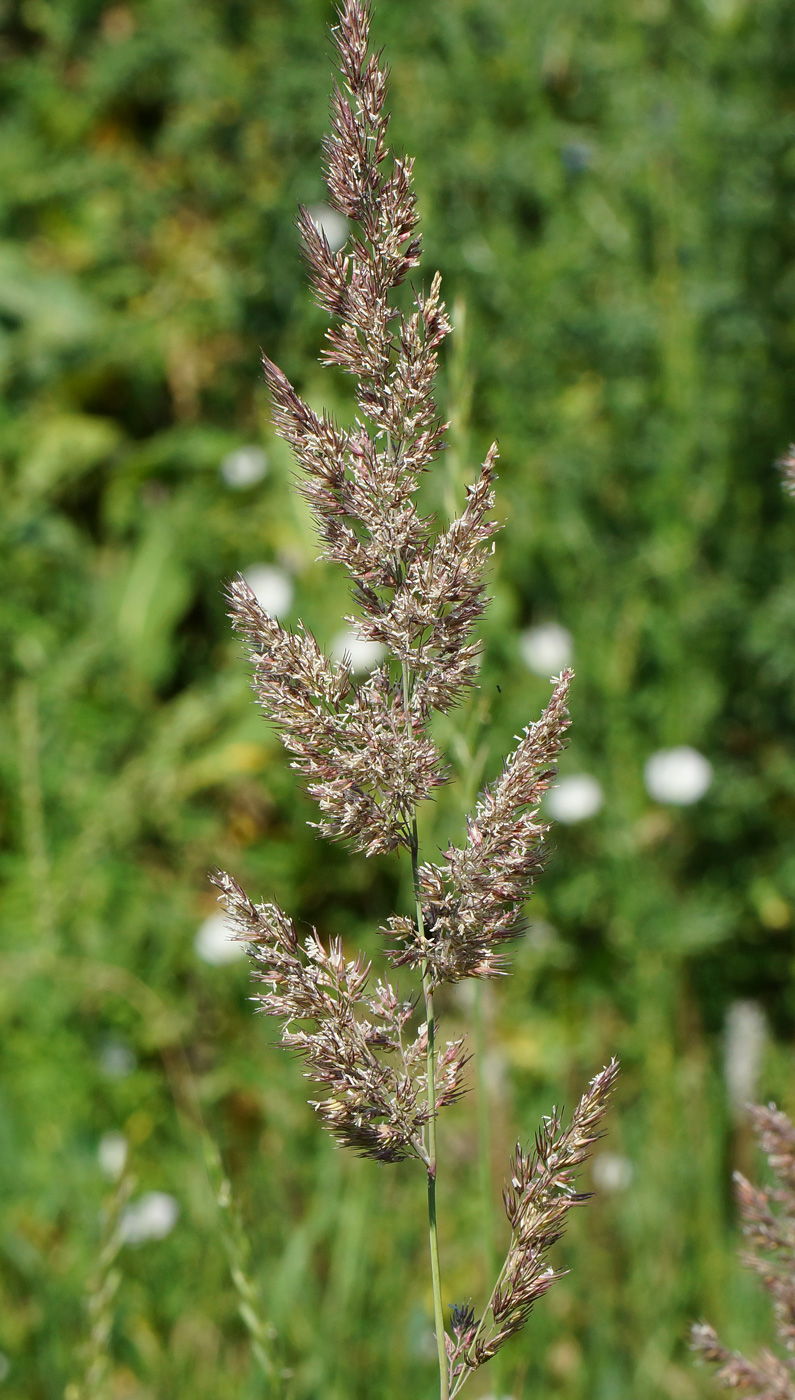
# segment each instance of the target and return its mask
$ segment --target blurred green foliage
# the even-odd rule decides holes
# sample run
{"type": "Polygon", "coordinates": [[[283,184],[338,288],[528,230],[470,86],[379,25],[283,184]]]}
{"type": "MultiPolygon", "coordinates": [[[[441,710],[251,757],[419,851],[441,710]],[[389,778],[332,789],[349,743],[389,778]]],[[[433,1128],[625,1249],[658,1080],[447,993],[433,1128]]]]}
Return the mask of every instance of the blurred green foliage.
{"type": "MultiPolygon", "coordinates": [[[[169,1237],[120,1251],[107,1396],[222,1400],[270,1393],[248,1346],[197,1129],[186,1101],[194,1091],[233,1184],[283,1400],[433,1395],[421,1173],[358,1162],[333,1151],[306,1108],[300,1068],[273,1048],[270,1029],[251,1014],[244,968],[197,960],[193,935],[214,908],[205,871],[220,864],[320,929],[373,949],[376,924],[408,894],[402,866],[319,847],[305,822],[313,813],[250,700],[244,666],[225,621],[220,581],[258,562],[280,568],[295,586],[293,609],[329,642],[347,605],[343,578],[315,562],[316,546],[257,379],[260,344],[315,402],[351,414],[349,385],[316,365],[324,327],[307,291],[293,226],[296,201],[322,201],[319,152],[329,89],[326,0],[3,0],[0,4],[0,409],[2,654],[0,980],[2,1039],[0,1194],[0,1394],[50,1400],[81,1384],[86,1296],[101,1247],[99,1138],[123,1131],[140,1188],[173,1194],[182,1214],[169,1237]],[[268,452],[266,478],[233,490],[219,465],[246,444],[268,452]]],[[[426,489],[432,505],[449,507],[493,433],[501,438],[500,536],[480,693],[444,730],[462,777],[423,818],[426,850],[460,828],[463,804],[549,694],[520,659],[521,629],[554,619],[573,634],[577,675],[567,772],[595,774],[607,797],[597,817],[557,832],[511,980],[488,990],[484,1010],[495,1201],[510,1143],[556,1100],[568,1103],[613,1050],[625,1064],[608,1144],[613,1175],[559,1249],[570,1275],[545,1299],[497,1380],[501,1394],[587,1400],[707,1395],[712,1387],[685,1350],[688,1320],[707,1314],[737,1346],[765,1341],[765,1309],[735,1265],[730,1167],[755,1168],[746,1130],[730,1113],[723,1074],[725,1012],[740,999],[761,1003],[771,1027],[757,1092],[793,1109],[795,518],[771,465],[794,432],[795,9],[783,0],[406,0],[377,9],[376,34],[391,59],[394,139],[415,155],[429,271],[439,265],[458,324],[444,374],[453,445],[426,489]],[[715,767],[710,793],[689,809],[653,803],[642,782],[649,754],[682,743],[700,749],[715,767]]],[[[448,1301],[476,1295],[484,1280],[475,1114],[466,1103],[443,1126],[442,1234],[448,1301]]],[[[453,1030],[472,1016],[458,996],[441,1009],[453,1030]]]]}

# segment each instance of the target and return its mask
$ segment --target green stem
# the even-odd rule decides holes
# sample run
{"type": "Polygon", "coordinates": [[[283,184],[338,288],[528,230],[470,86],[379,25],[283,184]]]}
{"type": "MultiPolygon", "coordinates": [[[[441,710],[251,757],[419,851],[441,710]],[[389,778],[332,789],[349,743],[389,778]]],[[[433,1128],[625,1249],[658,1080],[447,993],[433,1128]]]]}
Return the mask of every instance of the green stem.
{"type": "MultiPolygon", "coordinates": [[[[429,1236],[435,1331],[440,1375],[440,1400],[449,1400],[448,1362],[446,1348],[438,1238],[436,1192],[437,1160],[436,1115],[436,1058],[433,986],[429,968],[426,962],[421,973],[426,1016],[427,1036],[426,1069],[428,1117],[427,1136],[427,1191],[429,1236]]],[[[425,941],[426,935],[419,884],[419,843],[416,813],[412,817],[410,847],[417,927],[421,938],[425,941]]],[[[403,701],[406,719],[409,724],[410,680],[409,669],[404,660],[402,664],[403,701]]]]}
{"type": "Polygon", "coordinates": [[[16,695],[20,788],[24,840],[29,874],[31,894],[42,948],[52,951],[55,931],[51,898],[50,873],[46,839],[40,768],[40,756],[41,744],[38,714],[38,694],[35,680],[23,678],[18,685],[16,695]]]}
{"type": "Polygon", "coordinates": [[[485,1070],[487,1039],[484,1010],[483,988],[481,982],[475,982],[473,1007],[475,1062],[479,1185],[481,1202],[484,1262],[487,1279],[492,1279],[496,1269],[496,1253],[494,1233],[493,1200],[493,1187],[491,1163],[491,1120],[485,1070]]]}
{"type": "MultiPolygon", "coordinates": [[[[445,1340],[445,1330],[438,1242],[436,1195],[437,1158],[435,1081],[436,1071],[435,1028],[432,983],[426,966],[423,970],[423,986],[427,1023],[427,1074],[429,1119],[428,1124],[428,1148],[427,1187],[429,1234],[435,1329],[440,1375],[440,1400],[448,1400],[448,1365],[445,1340]]],[[[418,918],[422,917],[421,910],[418,906],[418,918]]]]}
{"type": "MultiPolygon", "coordinates": [[[[495,1276],[497,1264],[493,1204],[493,1186],[491,1160],[491,1118],[485,1071],[487,1047],[487,1038],[484,1008],[484,989],[482,983],[476,982],[474,986],[474,1034],[479,1187],[482,1219],[482,1232],[483,1254],[487,1284],[495,1276]]],[[[501,1357],[499,1352],[490,1363],[491,1378],[495,1395],[501,1395],[501,1357]]]]}

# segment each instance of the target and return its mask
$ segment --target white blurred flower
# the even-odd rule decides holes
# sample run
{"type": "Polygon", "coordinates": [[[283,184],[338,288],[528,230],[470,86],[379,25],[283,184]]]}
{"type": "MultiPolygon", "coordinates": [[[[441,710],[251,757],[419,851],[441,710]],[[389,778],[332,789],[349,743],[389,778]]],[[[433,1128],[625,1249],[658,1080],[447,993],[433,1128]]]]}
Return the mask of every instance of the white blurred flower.
{"type": "Polygon", "coordinates": [[[9,1360],[7,1356],[0,1352],[0,1382],[4,1381],[8,1377],[11,1368],[9,1360]]]}
{"type": "Polygon", "coordinates": [[[710,789],[713,773],[712,766],[702,754],[687,745],[655,752],[647,761],[644,768],[644,781],[649,794],[656,802],[679,805],[689,805],[698,801],[710,789]]]}
{"type": "Polygon", "coordinates": [[[631,1161],[624,1156],[611,1152],[605,1151],[599,1153],[594,1157],[592,1165],[592,1178],[596,1187],[607,1192],[617,1192],[627,1189],[632,1183],[634,1171],[631,1161]]]}
{"type": "Polygon", "coordinates": [[[120,1132],[107,1132],[101,1138],[98,1145],[98,1162],[103,1175],[112,1180],[116,1180],[121,1176],[127,1160],[128,1146],[126,1138],[120,1132]]]}
{"type": "Polygon", "coordinates": [[[266,452],[258,445],[245,445],[233,450],[224,456],[220,465],[220,473],[225,483],[232,489],[243,489],[257,483],[266,476],[268,469],[268,458],[266,452]]]}
{"type": "Polygon", "coordinates": [[[293,584],[288,575],[282,570],[272,565],[260,564],[253,564],[243,571],[243,577],[256,596],[257,600],[264,611],[274,618],[278,618],[289,611],[293,597],[293,584]]]}
{"type": "Polygon", "coordinates": [[[724,1040],[724,1072],[728,1097],[731,1108],[737,1114],[742,1114],[750,1101],[754,1101],[757,1096],[757,1086],[761,1070],[767,1033],[767,1024],[763,1009],[755,1002],[750,1000],[737,1000],[730,1004],[726,1014],[724,1040]]]}
{"type": "Polygon", "coordinates": [[[604,794],[601,785],[593,776],[586,774],[578,774],[562,777],[548,793],[544,803],[546,812],[553,820],[566,824],[574,824],[592,817],[600,811],[604,802],[604,794]]]}
{"type": "Polygon", "coordinates": [[[558,939],[557,930],[549,922],[539,919],[531,921],[527,926],[526,933],[526,941],[537,951],[542,952],[554,947],[558,939]]]}
{"type": "Polygon", "coordinates": [[[111,1080],[119,1080],[127,1077],[135,1070],[137,1062],[134,1052],[125,1042],[115,1039],[108,1039],[102,1046],[99,1053],[99,1068],[104,1077],[111,1080]]]}
{"type": "Polygon", "coordinates": [[[384,655],[384,648],[380,643],[366,639],[353,629],[349,629],[336,635],[331,643],[331,653],[334,659],[341,662],[347,655],[353,672],[359,674],[372,670],[380,662],[384,655]]]}
{"type": "Polygon", "coordinates": [[[179,1216],[179,1205],[174,1197],[164,1192],[152,1191],[145,1194],[136,1201],[130,1203],[123,1211],[120,1222],[120,1229],[123,1240],[129,1244],[139,1244],[151,1239],[158,1240],[164,1238],[173,1230],[179,1216]]]}
{"type": "Polygon", "coordinates": [[[316,227],[319,231],[323,232],[332,250],[336,252],[344,245],[348,237],[349,228],[347,219],[341,214],[325,204],[318,204],[309,207],[307,211],[316,227]]]}
{"type": "Polygon", "coordinates": [[[194,940],[194,950],[201,960],[211,965],[222,965],[237,961],[245,956],[245,945],[234,940],[233,931],[229,924],[225,915],[218,913],[209,916],[199,927],[194,940]]]}
{"type": "Polygon", "coordinates": [[[573,656],[573,639],[569,631],[559,624],[551,622],[531,627],[520,634],[519,641],[520,653],[528,669],[539,676],[548,677],[561,671],[571,663],[573,656]]]}

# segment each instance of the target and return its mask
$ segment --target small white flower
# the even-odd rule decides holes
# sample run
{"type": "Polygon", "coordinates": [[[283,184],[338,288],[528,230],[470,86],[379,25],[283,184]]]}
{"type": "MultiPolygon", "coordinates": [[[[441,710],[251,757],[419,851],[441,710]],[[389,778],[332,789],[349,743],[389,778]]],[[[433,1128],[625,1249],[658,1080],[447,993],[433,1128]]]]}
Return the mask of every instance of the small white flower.
{"type": "Polygon", "coordinates": [[[289,611],[293,597],[293,583],[285,572],[274,566],[263,564],[253,564],[243,571],[243,577],[255,595],[260,605],[271,617],[278,618],[289,611]]]}
{"type": "Polygon", "coordinates": [[[10,1372],[11,1367],[8,1357],[4,1354],[0,1352],[0,1382],[6,1380],[10,1372]]]}
{"type": "Polygon", "coordinates": [[[600,811],[604,802],[604,791],[597,779],[587,774],[577,774],[564,777],[550,790],[545,799],[545,812],[556,821],[566,824],[574,824],[592,817],[600,811]]]}
{"type": "Polygon", "coordinates": [[[194,950],[201,960],[211,965],[222,965],[240,960],[245,956],[245,946],[234,939],[233,931],[225,915],[221,913],[211,914],[201,925],[194,938],[194,950]]]}
{"type": "Polygon", "coordinates": [[[384,655],[384,648],[380,643],[363,638],[356,630],[349,629],[336,635],[331,643],[331,653],[334,659],[341,662],[344,657],[348,658],[353,672],[359,674],[370,671],[380,662],[384,655]]]}
{"type": "Polygon", "coordinates": [[[644,780],[649,795],[657,802],[678,805],[689,805],[698,801],[707,791],[711,785],[713,773],[711,763],[700,753],[687,745],[655,752],[644,766],[644,780]]]}
{"type": "Polygon", "coordinates": [[[104,1077],[111,1080],[119,1080],[127,1077],[135,1070],[137,1061],[132,1049],[124,1042],[116,1039],[110,1039],[103,1044],[99,1053],[99,1068],[104,1077]]]}
{"type": "Polygon", "coordinates": [[[111,1180],[116,1180],[121,1176],[127,1160],[128,1146],[126,1138],[120,1132],[107,1132],[101,1137],[98,1147],[98,1159],[100,1168],[103,1174],[111,1180]]]}
{"type": "Polygon", "coordinates": [[[751,1000],[738,1000],[730,1004],[726,1012],[724,1050],[724,1073],[728,1097],[731,1108],[738,1115],[744,1112],[748,1103],[756,1099],[758,1079],[761,1071],[767,1034],[767,1024],[764,1012],[758,1004],[751,1000]]]}
{"type": "Polygon", "coordinates": [[[179,1216],[179,1204],[174,1197],[164,1192],[152,1191],[145,1194],[136,1201],[130,1203],[123,1211],[120,1222],[120,1232],[125,1243],[136,1245],[152,1239],[157,1240],[164,1238],[173,1230],[179,1216]]]}
{"type": "Polygon", "coordinates": [[[539,676],[547,677],[560,672],[571,663],[573,656],[573,638],[568,630],[554,621],[532,627],[520,634],[519,645],[521,655],[528,669],[539,676]]]}
{"type": "Polygon", "coordinates": [[[323,203],[309,207],[307,212],[318,230],[324,233],[331,249],[336,253],[347,241],[349,229],[347,220],[343,215],[323,203]]]}
{"type": "Polygon", "coordinates": [[[244,489],[259,482],[266,476],[268,469],[268,458],[266,452],[258,445],[246,445],[233,450],[222,459],[220,466],[220,473],[225,483],[232,489],[244,489]]]}
{"type": "Polygon", "coordinates": [[[592,1167],[592,1175],[593,1181],[597,1188],[609,1192],[618,1192],[627,1189],[632,1183],[634,1171],[631,1161],[627,1158],[615,1153],[605,1151],[599,1153],[594,1157],[592,1167]]]}

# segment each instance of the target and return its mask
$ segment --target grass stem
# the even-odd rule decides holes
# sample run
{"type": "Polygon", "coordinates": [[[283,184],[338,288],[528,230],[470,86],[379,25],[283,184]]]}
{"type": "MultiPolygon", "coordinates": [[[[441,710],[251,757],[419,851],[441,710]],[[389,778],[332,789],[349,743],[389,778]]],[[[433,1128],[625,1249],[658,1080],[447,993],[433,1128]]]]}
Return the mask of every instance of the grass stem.
{"type": "MultiPolygon", "coordinates": [[[[427,1191],[430,1253],[434,1311],[434,1321],[440,1376],[440,1400],[449,1400],[448,1370],[438,1240],[436,1189],[437,1174],[436,1103],[436,1069],[435,1024],[432,981],[427,963],[423,965],[422,981],[427,1031],[426,1067],[428,1112],[427,1141],[427,1191]]],[[[423,940],[427,937],[419,888],[419,840],[416,813],[412,820],[410,846],[417,926],[420,935],[423,940]]],[[[408,722],[411,681],[408,665],[402,662],[402,680],[404,709],[408,722]]]]}
{"type": "Polygon", "coordinates": [[[448,1374],[438,1241],[436,1193],[437,1163],[435,1080],[436,1061],[433,993],[429,975],[426,967],[423,974],[423,988],[427,1020],[427,1070],[429,1118],[428,1125],[428,1152],[429,1160],[427,1169],[429,1236],[434,1309],[434,1319],[440,1375],[440,1400],[449,1400],[448,1374]]]}

